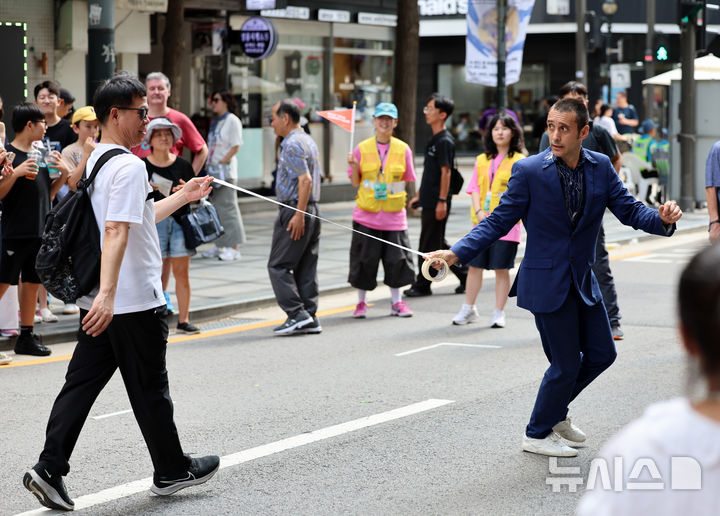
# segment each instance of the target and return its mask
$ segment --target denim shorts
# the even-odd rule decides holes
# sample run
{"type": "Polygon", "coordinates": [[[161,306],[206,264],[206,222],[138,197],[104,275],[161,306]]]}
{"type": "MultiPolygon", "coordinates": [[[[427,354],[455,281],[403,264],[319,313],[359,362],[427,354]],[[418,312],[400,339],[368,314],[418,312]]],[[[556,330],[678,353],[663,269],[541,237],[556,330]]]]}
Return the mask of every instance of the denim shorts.
{"type": "Polygon", "coordinates": [[[187,249],[185,245],[185,240],[182,228],[180,224],[176,222],[172,216],[169,216],[156,224],[159,239],[162,258],[172,258],[192,256],[196,253],[195,249],[187,249]]]}

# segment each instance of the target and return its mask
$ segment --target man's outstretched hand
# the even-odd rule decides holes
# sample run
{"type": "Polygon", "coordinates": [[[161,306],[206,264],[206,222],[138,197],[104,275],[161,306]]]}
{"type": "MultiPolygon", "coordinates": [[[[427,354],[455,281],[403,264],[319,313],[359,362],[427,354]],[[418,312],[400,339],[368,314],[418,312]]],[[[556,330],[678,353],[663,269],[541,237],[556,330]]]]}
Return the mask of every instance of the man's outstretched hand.
{"type": "Polygon", "coordinates": [[[675,201],[668,201],[659,207],[659,216],[664,224],[672,224],[678,221],[682,216],[682,212],[681,210],[675,201]]]}
{"type": "MultiPolygon", "coordinates": [[[[444,260],[449,266],[454,264],[458,262],[458,258],[453,251],[448,249],[446,250],[439,250],[428,253],[426,253],[426,260],[436,258],[440,258],[444,260]]],[[[432,265],[432,267],[439,270],[443,267],[441,263],[437,263],[432,265]]]]}

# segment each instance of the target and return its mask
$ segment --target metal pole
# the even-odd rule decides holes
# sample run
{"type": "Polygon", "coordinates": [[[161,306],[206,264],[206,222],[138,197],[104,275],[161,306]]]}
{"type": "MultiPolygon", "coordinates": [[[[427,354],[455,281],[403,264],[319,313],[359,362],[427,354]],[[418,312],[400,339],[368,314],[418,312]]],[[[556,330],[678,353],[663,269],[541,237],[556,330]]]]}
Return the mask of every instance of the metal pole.
{"type": "Polygon", "coordinates": [[[612,93],[611,64],[611,46],[612,42],[611,23],[610,17],[606,17],[607,28],[606,49],[607,73],[607,103],[610,104],[612,103],[612,93]]]}
{"type": "MultiPolygon", "coordinates": [[[[646,55],[650,55],[651,59],[645,61],[645,78],[648,79],[655,75],[655,71],[654,62],[655,58],[654,53],[654,37],[655,33],[654,29],[656,16],[655,9],[655,0],[646,0],[646,18],[648,30],[646,36],[646,55]]],[[[654,116],[654,86],[649,84],[645,86],[645,110],[644,117],[652,119],[654,116]]]]}
{"type": "Polygon", "coordinates": [[[682,210],[688,211],[693,209],[695,204],[695,143],[696,121],[696,87],[694,79],[694,62],[696,51],[696,21],[692,18],[685,24],[681,28],[682,70],[681,83],[681,102],[679,107],[681,123],[681,132],[678,136],[680,143],[680,161],[682,165],[680,191],[680,206],[682,210]]]}
{"type": "Polygon", "coordinates": [[[497,98],[497,107],[498,111],[504,110],[507,106],[506,87],[506,49],[505,26],[507,7],[507,0],[497,0],[497,84],[496,88],[497,98]]]}
{"type": "Polygon", "coordinates": [[[576,20],[577,26],[575,46],[575,63],[576,69],[575,76],[577,80],[587,84],[587,69],[588,71],[586,48],[585,20],[586,10],[586,0],[576,0],[576,20]]]}
{"type": "Polygon", "coordinates": [[[87,67],[87,86],[86,91],[88,104],[91,104],[95,90],[104,80],[112,76],[115,70],[114,27],[114,0],[93,0],[88,6],[88,44],[87,67]]]}

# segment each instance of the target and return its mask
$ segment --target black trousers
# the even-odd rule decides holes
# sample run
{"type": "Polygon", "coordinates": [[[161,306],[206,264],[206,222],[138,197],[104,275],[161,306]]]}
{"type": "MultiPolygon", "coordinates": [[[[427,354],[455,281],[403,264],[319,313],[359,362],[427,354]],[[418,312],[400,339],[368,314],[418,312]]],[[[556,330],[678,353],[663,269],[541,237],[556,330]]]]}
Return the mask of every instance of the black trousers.
{"type": "MultiPolygon", "coordinates": [[[[97,337],[91,337],[79,328],[78,342],[68,368],[64,385],[53,406],[47,426],[45,445],[39,460],[51,475],[69,473],[69,460],[89,412],[97,397],[118,368],[119,369],[135,416],[149,451],[156,473],[163,475],[185,472],[186,462],[173,418],[173,404],[170,397],[165,359],[168,331],[163,307],[140,312],[116,315],[106,330],[97,337]]],[[[88,313],[84,310],[80,310],[80,321],[88,313]]]]}
{"type": "Polygon", "coordinates": [[[601,224],[596,245],[596,260],[592,268],[598,282],[602,295],[604,304],[607,312],[611,327],[616,327],[620,325],[621,314],[619,310],[617,294],[614,282],[614,278],[611,271],[609,261],[609,255],[605,243],[605,235],[604,228],[601,224]]]}
{"type": "MultiPolygon", "coordinates": [[[[447,216],[442,220],[436,220],[435,215],[435,210],[423,208],[421,214],[421,231],[418,251],[423,252],[429,252],[437,250],[450,248],[445,238],[446,225],[451,209],[450,203],[448,203],[447,210],[447,216]]],[[[421,268],[424,261],[423,256],[418,256],[418,273],[412,287],[419,290],[430,290],[431,282],[424,277],[421,272],[421,268]]],[[[449,268],[458,278],[463,286],[467,276],[467,267],[460,264],[455,264],[449,268]]]]}

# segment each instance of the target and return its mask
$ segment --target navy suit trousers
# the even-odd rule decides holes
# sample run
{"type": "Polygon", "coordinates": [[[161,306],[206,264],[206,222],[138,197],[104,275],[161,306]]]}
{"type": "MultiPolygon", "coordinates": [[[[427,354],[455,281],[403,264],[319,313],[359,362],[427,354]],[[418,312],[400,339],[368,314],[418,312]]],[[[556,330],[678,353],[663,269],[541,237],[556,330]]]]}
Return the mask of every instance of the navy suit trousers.
{"type": "Polygon", "coordinates": [[[552,427],[566,418],[569,403],[600,374],[612,364],[616,357],[616,351],[606,310],[602,302],[589,306],[582,302],[575,288],[571,287],[566,299],[559,309],[550,313],[534,313],[537,328],[540,333],[544,351],[550,363],[541,383],[532,414],[525,433],[528,437],[542,439],[551,433],[552,427]]]}

